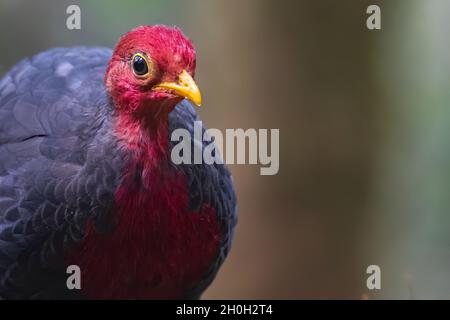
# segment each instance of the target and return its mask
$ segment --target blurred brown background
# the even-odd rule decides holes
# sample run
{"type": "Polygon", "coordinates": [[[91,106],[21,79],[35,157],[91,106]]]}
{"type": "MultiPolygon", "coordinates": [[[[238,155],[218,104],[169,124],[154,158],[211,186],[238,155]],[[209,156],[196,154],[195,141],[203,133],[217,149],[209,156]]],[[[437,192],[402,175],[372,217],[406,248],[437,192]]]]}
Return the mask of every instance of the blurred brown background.
{"type": "Polygon", "coordinates": [[[328,298],[360,299],[364,293],[371,298],[450,298],[449,178],[450,174],[449,111],[450,48],[448,44],[450,3],[445,0],[397,0],[385,1],[345,0],[275,1],[271,0],[109,1],[42,1],[0,0],[0,73],[5,72],[20,59],[55,46],[98,45],[113,47],[119,36],[137,25],[161,23],[179,25],[194,42],[198,56],[197,78],[206,102],[199,112],[207,126],[217,128],[280,128],[280,170],[277,176],[259,176],[259,166],[237,165],[231,167],[235,179],[239,203],[239,222],[232,251],[214,283],[205,294],[204,298],[273,298],[277,299],[328,298]],[[380,265],[382,272],[382,290],[370,293],[366,287],[366,267],[372,264],[380,265]],[[70,31],[65,28],[66,9],[69,4],[80,4],[82,16],[81,30],[70,31]],[[366,8],[371,4],[380,5],[382,13],[382,30],[370,31],[366,28],[366,8]]]}

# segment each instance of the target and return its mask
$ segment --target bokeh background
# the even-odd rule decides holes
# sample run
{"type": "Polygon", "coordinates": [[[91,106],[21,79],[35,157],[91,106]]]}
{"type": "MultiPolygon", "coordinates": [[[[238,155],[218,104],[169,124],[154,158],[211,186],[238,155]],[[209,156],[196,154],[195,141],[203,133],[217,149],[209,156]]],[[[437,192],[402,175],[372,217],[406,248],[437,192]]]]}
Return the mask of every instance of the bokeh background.
{"type": "Polygon", "coordinates": [[[236,298],[313,299],[450,298],[450,28],[450,0],[308,0],[244,0],[201,0],[169,1],[144,0],[48,1],[0,0],[0,75],[21,59],[54,46],[96,45],[113,47],[121,34],[138,25],[161,23],[180,26],[194,42],[198,53],[197,79],[204,95],[205,107],[199,111],[207,126],[217,128],[280,128],[280,170],[277,176],[260,176],[257,165],[232,165],[239,201],[239,222],[232,251],[214,283],[205,293],[204,298],[236,298]],[[382,12],[382,31],[369,31],[366,27],[366,8],[371,4],[380,5],[382,12]],[[382,290],[370,291],[366,288],[366,267],[372,264],[380,265],[382,274],[382,290]],[[66,7],[77,3],[81,8],[81,30],[66,30],[66,7]]]}

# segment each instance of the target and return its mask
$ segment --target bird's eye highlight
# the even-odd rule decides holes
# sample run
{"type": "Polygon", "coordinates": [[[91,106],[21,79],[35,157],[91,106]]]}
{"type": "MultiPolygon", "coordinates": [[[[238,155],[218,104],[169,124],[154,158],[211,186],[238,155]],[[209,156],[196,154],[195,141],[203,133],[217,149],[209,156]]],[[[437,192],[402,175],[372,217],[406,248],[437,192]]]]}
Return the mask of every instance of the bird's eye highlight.
{"type": "Polygon", "coordinates": [[[149,66],[149,62],[146,56],[140,53],[135,53],[137,54],[134,54],[131,61],[132,65],[133,72],[137,78],[147,78],[150,73],[149,66]]]}

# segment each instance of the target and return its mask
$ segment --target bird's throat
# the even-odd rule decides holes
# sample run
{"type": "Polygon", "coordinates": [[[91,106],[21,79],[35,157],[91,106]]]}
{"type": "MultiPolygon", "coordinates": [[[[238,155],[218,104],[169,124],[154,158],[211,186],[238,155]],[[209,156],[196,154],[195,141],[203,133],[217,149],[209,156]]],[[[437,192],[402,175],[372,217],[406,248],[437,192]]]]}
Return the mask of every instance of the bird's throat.
{"type": "Polygon", "coordinates": [[[143,166],[153,167],[164,161],[168,160],[169,146],[168,119],[169,110],[162,108],[144,111],[138,114],[123,114],[118,116],[116,127],[116,133],[123,146],[132,157],[133,162],[138,163],[143,166]]]}

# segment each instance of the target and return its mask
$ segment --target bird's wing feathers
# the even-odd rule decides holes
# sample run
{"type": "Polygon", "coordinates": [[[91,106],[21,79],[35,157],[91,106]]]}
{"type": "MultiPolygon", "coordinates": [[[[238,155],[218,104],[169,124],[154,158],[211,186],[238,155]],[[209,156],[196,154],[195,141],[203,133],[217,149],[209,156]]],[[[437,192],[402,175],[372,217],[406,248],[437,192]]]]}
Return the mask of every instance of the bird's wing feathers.
{"type": "MultiPolygon", "coordinates": [[[[214,265],[212,265],[210,270],[205,276],[202,282],[190,292],[186,294],[186,298],[197,298],[212,281],[228,253],[230,249],[234,230],[237,222],[237,201],[233,185],[232,177],[226,167],[222,164],[194,164],[194,152],[191,152],[191,164],[182,164],[178,166],[185,174],[188,179],[188,186],[191,209],[196,210],[200,209],[203,204],[208,204],[215,208],[222,231],[223,237],[221,251],[214,265]]],[[[191,137],[194,137],[194,122],[200,120],[190,102],[185,100],[177,105],[173,112],[169,116],[170,132],[176,129],[186,129],[191,133],[191,137]]],[[[197,142],[192,139],[191,146],[192,150],[199,147],[197,142]]],[[[202,141],[203,148],[212,142],[202,141]]],[[[206,130],[203,126],[202,131],[202,137],[206,130]]],[[[172,142],[173,145],[178,142],[172,142]]]]}
{"type": "MultiPolygon", "coordinates": [[[[59,157],[64,161],[68,161],[83,165],[84,159],[76,159],[72,158],[74,154],[83,154],[85,141],[94,138],[93,129],[98,118],[94,115],[100,111],[99,105],[106,102],[106,98],[103,85],[103,76],[111,51],[105,48],[74,48],[70,49],[58,48],[41,53],[30,59],[23,60],[12,69],[0,82],[0,147],[4,149],[5,145],[18,143],[28,139],[43,137],[48,137],[47,142],[41,149],[43,155],[52,159],[59,157]]],[[[18,167],[22,162],[11,164],[0,157],[0,165],[4,166],[9,164],[18,167]]],[[[0,167],[0,174],[10,171],[13,167],[0,167]]]]}
{"type": "Polygon", "coordinates": [[[107,134],[109,124],[102,123],[108,118],[109,107],[102,79],[111,51],[100,48],[75,48],[71,49],[54,49],[18,63],[0,82],[0,296],[13,297],[35,297],[42,288],[55,282],[50,280],[63,275],[58,268],[63,262],[62,244],[79,240],[83,234],[83,228],[87,217],[102,219],[110,210],[122,160],[116,151],[113,137],[107,134]]]}

